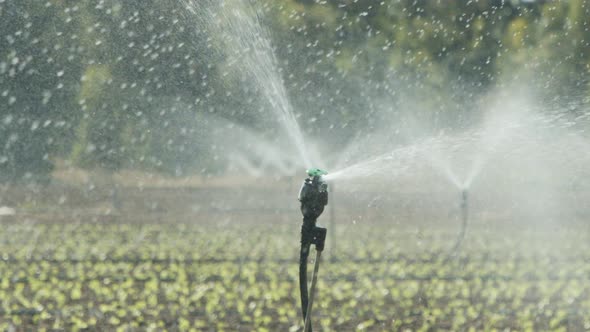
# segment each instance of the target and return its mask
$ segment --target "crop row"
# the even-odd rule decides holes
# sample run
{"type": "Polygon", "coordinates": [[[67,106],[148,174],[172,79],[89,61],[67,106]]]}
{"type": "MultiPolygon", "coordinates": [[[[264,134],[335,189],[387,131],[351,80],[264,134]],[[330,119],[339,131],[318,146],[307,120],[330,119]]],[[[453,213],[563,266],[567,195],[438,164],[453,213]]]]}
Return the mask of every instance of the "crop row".
{"type": "MultiPolygon", "coordinates": [[[[37,327],[74,329],[92,327],[111,329],[124,326],[145,329],[152,325],[181,330],[187,326],[216,330],[247,330],[251,329],[286,330],[299,324],[297,297],[296,268],[271,264],[252,264],[244,265],[238,272],[233,265],[172,266],[129,266],[128,274],[141,273],[149,278],[125,277],[124,270],[119,270],[121,278],[73,278],[65,281],[55,277],[38,278],[33,275],[23,274],[28,278],[26,283],[4,279],[0,283],[0,321],[16,324],[33,325],[37,327]]],[[[318,323],[326,329],[344,329],[360,327],[370,330],[398,328],[402,326],[419,329],[429,327],[454,329],[477,328],[552,329],[590,324],[584,314],[590,310],[590,289],[586,282],[575,280],[551,280],[533,281],[472,279],[468,280],[398,280],[384,276],[376,279],[367,266],[346,266],[339,264],[327,264],[320,279],[317,312],[318,323]],[[353,281],[338,277],[338,273],[351,269],[357,271],[353,281]]],[[[118,269],[107,264],[104,268],[118,269]]]]}
{"type": "MultiPolygon", "coordinates": [[[[205,233],[201,225],[155,224],[146,225],[84,224],[5,224],[0,242],[0,331],[13,327],[34,330],[97,330],[248,331],[296,331],[301,329],[298,284],[296,227],[280,226],[271,238],[239,225],[208,226],[205,233]]],[[[529,330],[590,329],[590,293],[587,242],[584,234],[552,234],[553,238],[568,238],[567,242],[546,243],[546,250],[536,250],[544,238],[530,235],[514,238],[517,245],[495,233],[477,234],[466,241],[466,245],[456,258],[450,258],[442,248],[448,248],[451,237],[441,237],[436,230],[423,233],[418,241],[433,241],[430,249],[416,250],[416,238],[385,227],[379,233],[374,227],[360,228],[368,232],[341,236],[337,256],[328,248],[320,270],[318,298],[313,312],[314,324],[323,331],[362,330],[371,331],[394,330],[477,330],[504,329],[529,330]]]]}

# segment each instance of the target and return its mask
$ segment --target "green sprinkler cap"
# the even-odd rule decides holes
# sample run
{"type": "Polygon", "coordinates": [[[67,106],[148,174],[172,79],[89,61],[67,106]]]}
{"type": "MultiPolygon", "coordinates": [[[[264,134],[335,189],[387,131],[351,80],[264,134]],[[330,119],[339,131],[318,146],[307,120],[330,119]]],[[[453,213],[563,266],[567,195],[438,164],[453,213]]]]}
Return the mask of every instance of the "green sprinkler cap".
{"type": "Polygon", "coordinates": [[[313,177],[325,175],[329,174],[328,173],[327,171],[317,168],[310,168],[312,169],[308,169],[307,172],[308,176],[313,177]]]}

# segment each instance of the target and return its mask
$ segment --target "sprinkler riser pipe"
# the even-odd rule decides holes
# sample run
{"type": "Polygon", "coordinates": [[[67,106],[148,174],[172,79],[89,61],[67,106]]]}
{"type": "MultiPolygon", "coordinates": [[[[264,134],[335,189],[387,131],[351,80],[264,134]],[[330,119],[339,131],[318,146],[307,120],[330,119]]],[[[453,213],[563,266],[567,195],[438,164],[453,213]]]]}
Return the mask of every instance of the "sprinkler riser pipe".
{"type": "MultiPolygon", "coordinates": [[[[307,171],[309,177],[305,179],[299,192],[298,198],[303,218],[303,223],[301,229],[301,239],[300,266],[299,270],[302,313],[305,326],[305,331],[312,331],[311,327],[310,312],[313,302],[314,289],[312,289],[311,294],[308,293],[307,278],[307,261],[309,256],[311,245],[315,245],[319,258],[324,246],[327,232],[326,228],[316,227],[317,219],[323,212],[325,207],[328,203],[328,187],[322,177],[328,173],[319,169],[311,169],[307,171]],[[311,300],[308,296],[311,295],[311,300]]],[[[319,260],[316,260],[316,264],[314,276],[317,280],[317,268],[319,268],[319,260]]]]}
{"type": "Polygon", "coordinates": [[[468,204],[468,191],[467,189],[463,189],[461,194],[462,200],[462,201],[461,205],[462,209],[466,209],[468,204]]]}
{"type": "MultiPolygon", "coordinates": [[[[313,306],[315,292],[317,281],[318,274],[319,270],[319,266],[322,250],[316,250],[316,256],[314,264],[314,268],[312,276],[312,282],[310,288],[310,295],[308,304],[306,312],[311,313],[313,306]]],[[[307,315],[304,320],[304,332],[311,332],[311,319],[310,315],[307,315]]]]}
{"type": "Polygon", "coordinates": [[[462,192],[462,200],[461,204],[462,216],[462,221],[464,225],[466,225],[468,220],[468,214],[469,202],[468,198],[469,198],[467,189],[464,189],[462,192]]]}
{"type": "Polygon", "coordinates": [[[468,197],[469,197],[467,188],[461,191],[461,201],[460,205],[461,219],[461,228],[455,243],[449,253],[446,260],[447,261],[457,256],[458,253],[465,237],[469,219],[468,220],[469,215],[468,208],[468,197]]]}

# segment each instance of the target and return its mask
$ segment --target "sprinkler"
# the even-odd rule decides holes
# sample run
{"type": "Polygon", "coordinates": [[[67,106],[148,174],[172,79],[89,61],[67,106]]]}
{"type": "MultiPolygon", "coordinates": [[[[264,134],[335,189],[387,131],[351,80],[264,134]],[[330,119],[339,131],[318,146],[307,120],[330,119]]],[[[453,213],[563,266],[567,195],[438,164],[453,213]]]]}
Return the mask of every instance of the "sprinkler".
{"type": "Polygon", "coordinates": [[[462,224],[461,229],[455,244],[451,252],[451,256],[456,256],[465,236],[468,222],[468,192],[465,187],[461,192],[461,212],[462,224]]]}
{"type": "Polygon", "coordinates": [[[316,226],[317,219],[322,213],[328,202],[328,188],[322,177],[328,173],[325,171],[317,168],[307,169],[308,178],[305,179],[300,191],[298,198],[301,204],[301,210],[303,217],[303,223],[301,229],[301,238],[300,267],[299,271],[302,313],[304,322],[304,332],[312,332],[311,319],[310,319],[319,268],[320,257],[324,247],[327,229],[316,226]],[[310,289],[308,296],[307,281],[307,262],[311,244],[315,245],[316,251],[316,256],[310,289]]]}

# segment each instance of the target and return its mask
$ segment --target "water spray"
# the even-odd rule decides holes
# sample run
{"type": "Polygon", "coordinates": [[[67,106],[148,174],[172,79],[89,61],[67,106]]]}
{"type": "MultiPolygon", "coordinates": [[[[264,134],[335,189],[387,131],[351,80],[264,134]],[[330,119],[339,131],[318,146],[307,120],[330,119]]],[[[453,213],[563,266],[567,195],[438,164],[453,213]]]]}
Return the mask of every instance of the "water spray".
{"type": "Polygon", "coordinates": [[[328,202],[328,187],[323,177],[327,172],[317,168],[307,170],[308,178],[305,179],[300,191],[298,198],[301,204],[301,211],[303,215],[303,222],[301,230],[301,244],[299,273],[301,298],[302,313],[304,321],[304,332],[311,332],[312,330],[310,317],[313,303],[321,254],[324,248],[327,229],[316,226],[317,219],[322,213],[328,202]],[[316,251],[316,255],[311,284],[308,295],[307,280],[307,262],[311,244],[315,245],[316,251]]]}
{"type": "Polygon", "coordinates": [[[465,236],[468,223],[468,192],[467,188],[463,188],[461,192],[461,214],[462,222],[461,229],[454,246],[451,251],[450,257],[456,256],[460,248],[465,236]]]}

